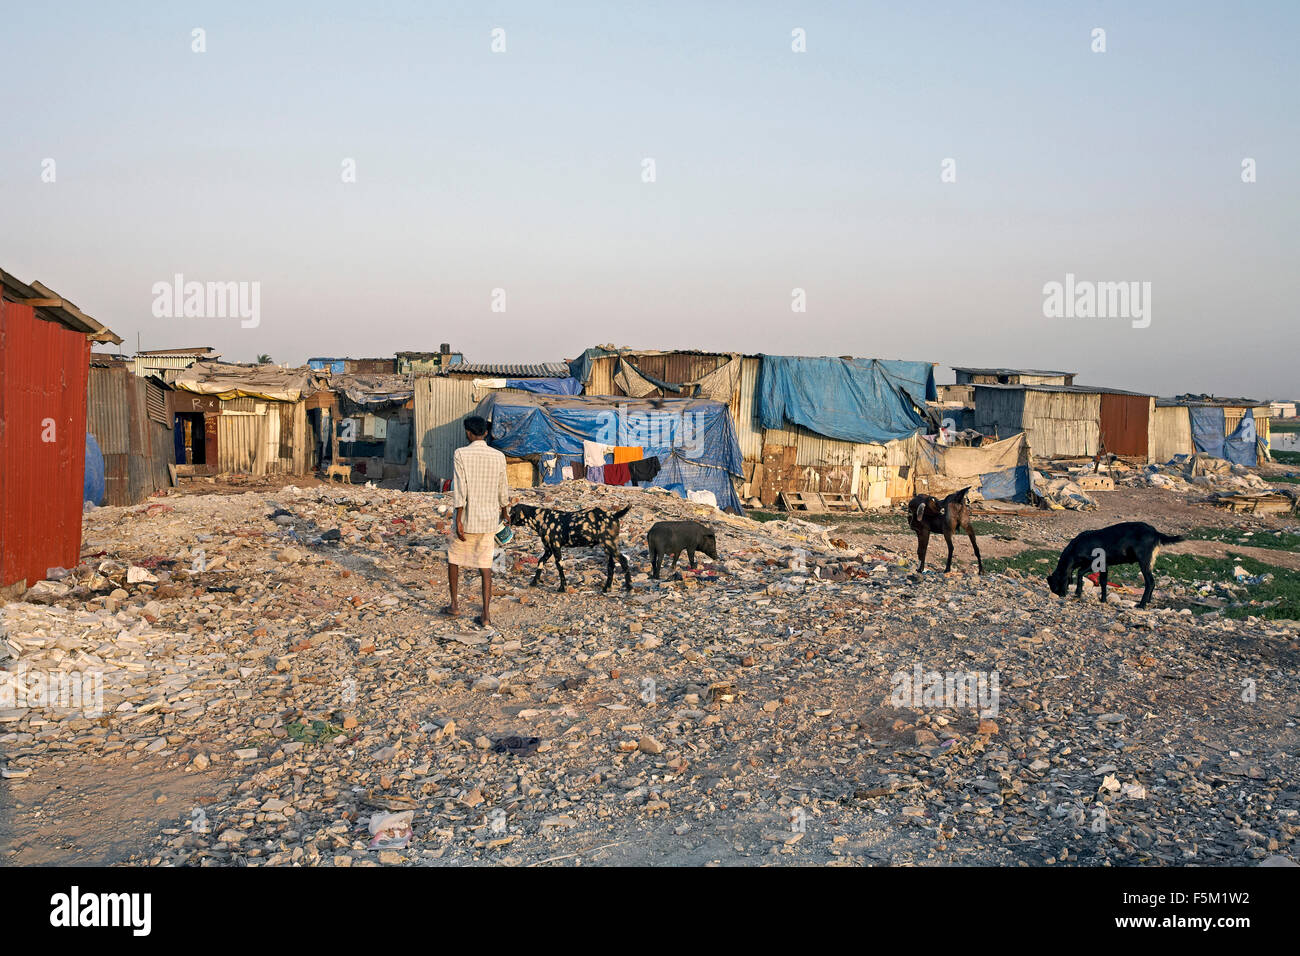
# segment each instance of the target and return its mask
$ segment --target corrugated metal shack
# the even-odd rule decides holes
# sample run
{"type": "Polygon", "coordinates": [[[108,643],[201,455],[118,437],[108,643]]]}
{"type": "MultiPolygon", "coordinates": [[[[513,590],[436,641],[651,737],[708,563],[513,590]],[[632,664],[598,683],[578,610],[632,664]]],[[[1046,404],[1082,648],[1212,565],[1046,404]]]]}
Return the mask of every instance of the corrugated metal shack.
{"type": "Polygon", "coordinates": [[[0,269],[0,587],[17,591],[45,578],[49,568],[74,566],[79,563],[87,438],[87,389],[91,342],[121,342],[121,338],[38,281],[27,285],[0,269]]]}
{"type": "Polygon", "coordinates": [[[443,368],[462,363],[464,358],[461,353],[452,351],[448,344],[442,343],[438,352],[407,351],[397,352],[395,357],[397,373],[405,375],[436,372],[443,368]]]}
{"type": "Polygon", "coordinates": [[[587,350],[569,365],[589,395],[698,396],[725,402],[732,415],[745,464],[745,479],[740,489],[742,499],[772,507],[780,491],[817,491],[857,495],[864,506],[878,507],[909,498],[914,492],[911,471],[918,457],[915,436],[879,444],[843,441],[823,436],[797,425],[780,428],[764,428],[758,418],[756,398],[762,362],[762,355],[718,352],[642,350],[602,346],[587,350]]]}
{"type": "Polygon", "coordinates": [[[313,442],[307,421],[305,397],[322,387],[317,375],[307,369],[288,369],[272,365],[239,365],[203,361],[182,372],[176,379],[174,403],[178,433],[177,453],[186,459],[176,465],[181,475],[248,474],[306,474],[311,469],[313,442]]]}
{"type": "Polygon", "coordinates": [[[1045,459],[1092,457],[1101,449],[1108,453],[1145,460],[1151,455],[1151,421],[1155,405],[1154,396],[1117,389],[1078,385],[1021,385],[984,383],[975,385],[974,416],[975,428],[983,434],[1004,438],[1022,430],[1026,433],[1032,457],[1045,459]]]}
{"type": "MultiPolygon", "coordinates": [[[[466,443],[462,421],[472,413],[482,399],[491,394],[528,394],[528,389],[504,387],[506,381],[525,383],[570,378],[569,365],[563,362],[520,364],[458,362],[431,372],[416,373],[413,378],[413,433],[408,490],[438,490],[451,480],[454,450],[466,443]]],[[[533,462],[510,462],[509,475],[512,486],[532,486],[538,481],[533,462]]]]}
{"type": "Polygon", "coordinates": [[[323,371],[335,375],[347,374],[366,375],[392,375],[397,373],[398,360],[394,358],[340,358],[314,357],[307,360],[307,367],[315,371],[323,371]]]}
{"type": "Polygon", "coordinates": [[[168,465],[176,463],[172,420],[171,389],[157,376],[143,378],[134,373],[134,363],[117,357],[91,355],[88,394],[88,432],[95,437],[104,459],[105,475],[105,504],[122,506],[139,503],[155,492],[171,485],[168,465]]]}
{"type": "Polygon", "coordinates": [[[406,484],[410,468],[414,416],[413,385],[409,376],[393,374],[330,374],[327,392],[319,392],[308,400],[308,416],[317,445],[313,460],[351,464],[361,480],[378,482],[399,479],[406,484]],[[323,394],[333,397],[327,406],[320,401],[323,394]]]}
{"type": "Polygon", "coordinates": [[[156,375],[162,378],[164,382],[169,384],[175,381],[180,372],[199,361],[216,361],[221,357],[212,347],[189,347],[183,348],[138,351],[132,359],[135,375],[142,377],[156,375]]]}
{"type": "Polygon", "coordinates": [[[1224,436],[1234,433],[1249,410],[1253,415],[1258,441],[1266,451],[1269,445],[1272,408],[1270,403],[1247,398],[1224,398],[1207,395],[1187,395],[1159,398],[1155,404],[1153,420],[1152,460],[1165,463],[1177,455],[1194,454],[1197,450],[1193,441],[1191,409],[1222,408],[1224,415],[1224,436]]]}
{"type": "Polygon", "coordinates": [[[938,397],[945,402],[960,402],[965,408],[974,408],[974,384],[1025,384],[1074,385],[1075,372],[1028,369],[953,367],[956,384],[938,386],[938,397]]]}

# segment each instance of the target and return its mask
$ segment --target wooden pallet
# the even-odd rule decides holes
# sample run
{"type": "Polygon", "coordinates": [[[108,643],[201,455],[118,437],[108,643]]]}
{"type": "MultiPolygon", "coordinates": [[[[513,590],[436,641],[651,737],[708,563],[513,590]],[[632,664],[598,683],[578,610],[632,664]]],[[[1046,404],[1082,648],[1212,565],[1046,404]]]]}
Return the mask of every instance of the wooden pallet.
{"type": "Polygon", "coordinates": [[[782,490],[778,494],[777,503],[783,510],[792,512],[825,513],[827,509],[819,492],[798,492],[782,490]]]}
{"type": "Polygon", "coordinates": [[[849,494],[821,492],[820,495],[827,510],[839,512],[864,510],[857,496],[849,494]]]}
{"type": "Polygon", "coordinates": [[[778,503],[783,510],[794,512],[817,513],[862,511],[864,510],[857,496],[847,494],[805,491],[801,492],[782,490],[778,496],[778,503]]]}

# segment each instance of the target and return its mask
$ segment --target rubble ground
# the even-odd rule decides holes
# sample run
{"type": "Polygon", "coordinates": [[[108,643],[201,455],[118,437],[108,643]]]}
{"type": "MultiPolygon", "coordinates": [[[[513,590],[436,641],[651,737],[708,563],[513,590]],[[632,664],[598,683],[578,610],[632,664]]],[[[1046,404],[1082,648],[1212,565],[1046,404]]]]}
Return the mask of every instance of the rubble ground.
{"type": "MultiPolygon", "coordinates": [[[[0,609],[0,680],[19,670],[102,673],[103,713],[0,703],[0,861],[6,865],[91,862],[178,865],[918,864],[1222,865],[1298,857],[1300,827],[1298,623],[1255,614],[1250,583],[1190,581],[1160,573],[1153,606],[1137,611],[1134,590],[1060,601],[1015,555],[1057,549],[1081,530],[1120,520],[1147,519],[1168,533],[1222,527],[1228,540],[1190,540],[1164,553],[1231,557],[1242,552],[1235,535],[1297,531],[1280,517],[1227,514],[1156,487],[1098,492],[1098,512],[986,513],[981,548],[996,571],[977,577],[967,540],[958,539],[953,574],[942,574],[943,542],[931,540],[929,572],[915,574],[915,540],[894,515],[754,522],[658,493],[573,482],[518,495],[552,507],[634,506],[622,526],[635,589],[600,594],[605,562],[597,550],[565,550],[569,590],[559,595],[553,567],[530,589],[539,545],[523,528],[499,558],[492,632],[473,625],[478,581],[462,582],[465,617],[443,619],[449,496],[360,486],[264,487],[236,494],[175,494],[86,514],[82,565],[0,609]],[[717,528],[721,559],[650,581],[644,534],[655,520],[701,518],[717,528]],[[979,675],[998,691],[992,704],[932,697],[929,672],[979,675]],[[411,841],[371,850],[373,822],[413,810],[411,841]],[[900,694],[906,675],[925,676],[926,693],[900,694]]],[[[1290,551],[1252,547],[1248,558],[1284,567],[1290,551]]]]}

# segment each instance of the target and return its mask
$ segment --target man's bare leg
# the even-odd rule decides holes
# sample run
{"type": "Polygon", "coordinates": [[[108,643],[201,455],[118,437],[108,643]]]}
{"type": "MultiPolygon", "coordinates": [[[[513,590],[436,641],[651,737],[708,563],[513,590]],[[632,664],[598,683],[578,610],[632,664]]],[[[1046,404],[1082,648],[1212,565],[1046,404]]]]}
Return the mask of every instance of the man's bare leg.
{"type": "Polygon", "coordinates": [[[450,598],[450,602],[446,612],[452,616],[458,613],[458,566],[449,562],[448,567],[448,583],[450,598]]]}
{"type": "Polygon", "coordinates": [[[491,626],[490,615],[490,601],[492,593],[492,572],[491,568],[481,568],[482,596],[482,611],[481,620],[484,627],[491,626]]]}

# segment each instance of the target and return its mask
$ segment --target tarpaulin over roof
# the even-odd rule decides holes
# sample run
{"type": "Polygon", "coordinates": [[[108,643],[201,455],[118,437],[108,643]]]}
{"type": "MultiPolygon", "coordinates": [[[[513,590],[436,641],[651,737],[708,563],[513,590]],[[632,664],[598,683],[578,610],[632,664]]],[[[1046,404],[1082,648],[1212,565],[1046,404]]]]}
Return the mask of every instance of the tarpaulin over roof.
{"type": "Polygon", "coordinates": [[[578,395],[582,389],[581,383],[571,377],[562,378],[505,378],[505,387],[541,394],[568,395],[578,395]]]}
{"type": "Polygon", "coordinates": [[[927,425],[925,420],[913,407],[937,396],[932,363],[888,360],[763,355],[756,398],[756,409],[763,427],[777,429],[794,423],[826,437],[850,442],[881,443],[910,436],[927,425]]]}
{"type": "Polygon", "coordinates": [[[984,500],[1004,500],[1027,501],[1030,485],[1028,450],[1024,432],[1000,441],[986,441],[978,447],[957,445],[943,446],[924,436],[918,443],[919,452],[916,469],[917,490],[940,497],[967,487],[976,488],[984,500]]]}
{"type": "Polygon", "coordinates": [[[246,366],[215,362],[199,362],[182,371],[176,378],[174,385],[178,389],[206,395],[213,395],[225,401],[245,396],[275,401],[297,401],[305,395],[317,389],[318,378],[307,369],[287,369],[272,365],[246,366]]]}
{"type": "Polygon", "coordinates": [[[548,471],[544,460],[555,457],[558,466],[583,458],[583,441],[644,448],[645,457],[658,456],[662,469],[650,485],[687,491],[706,490],[713,492],[720,508],[742,508],[730,476],[741,477],[743,460],[728,407],[716,401],[688,399],[640,400],[585,396],[552,397],[539,395],[491,394],[482,401],[475,412],[493,423],[489,443],[509,456],[542,462],[539,472],[546,484],[563,481],[561,466],[548,471]]]}
{"type": "Polygon", "coordinates": [[[329,380],[330,388],[344,395],[355,405],[381,405],[405,402],[411,399],[414,393],[413,387],[407,376],[396,374],[350,374],[346,375],[332,375],[329,380]]]}

